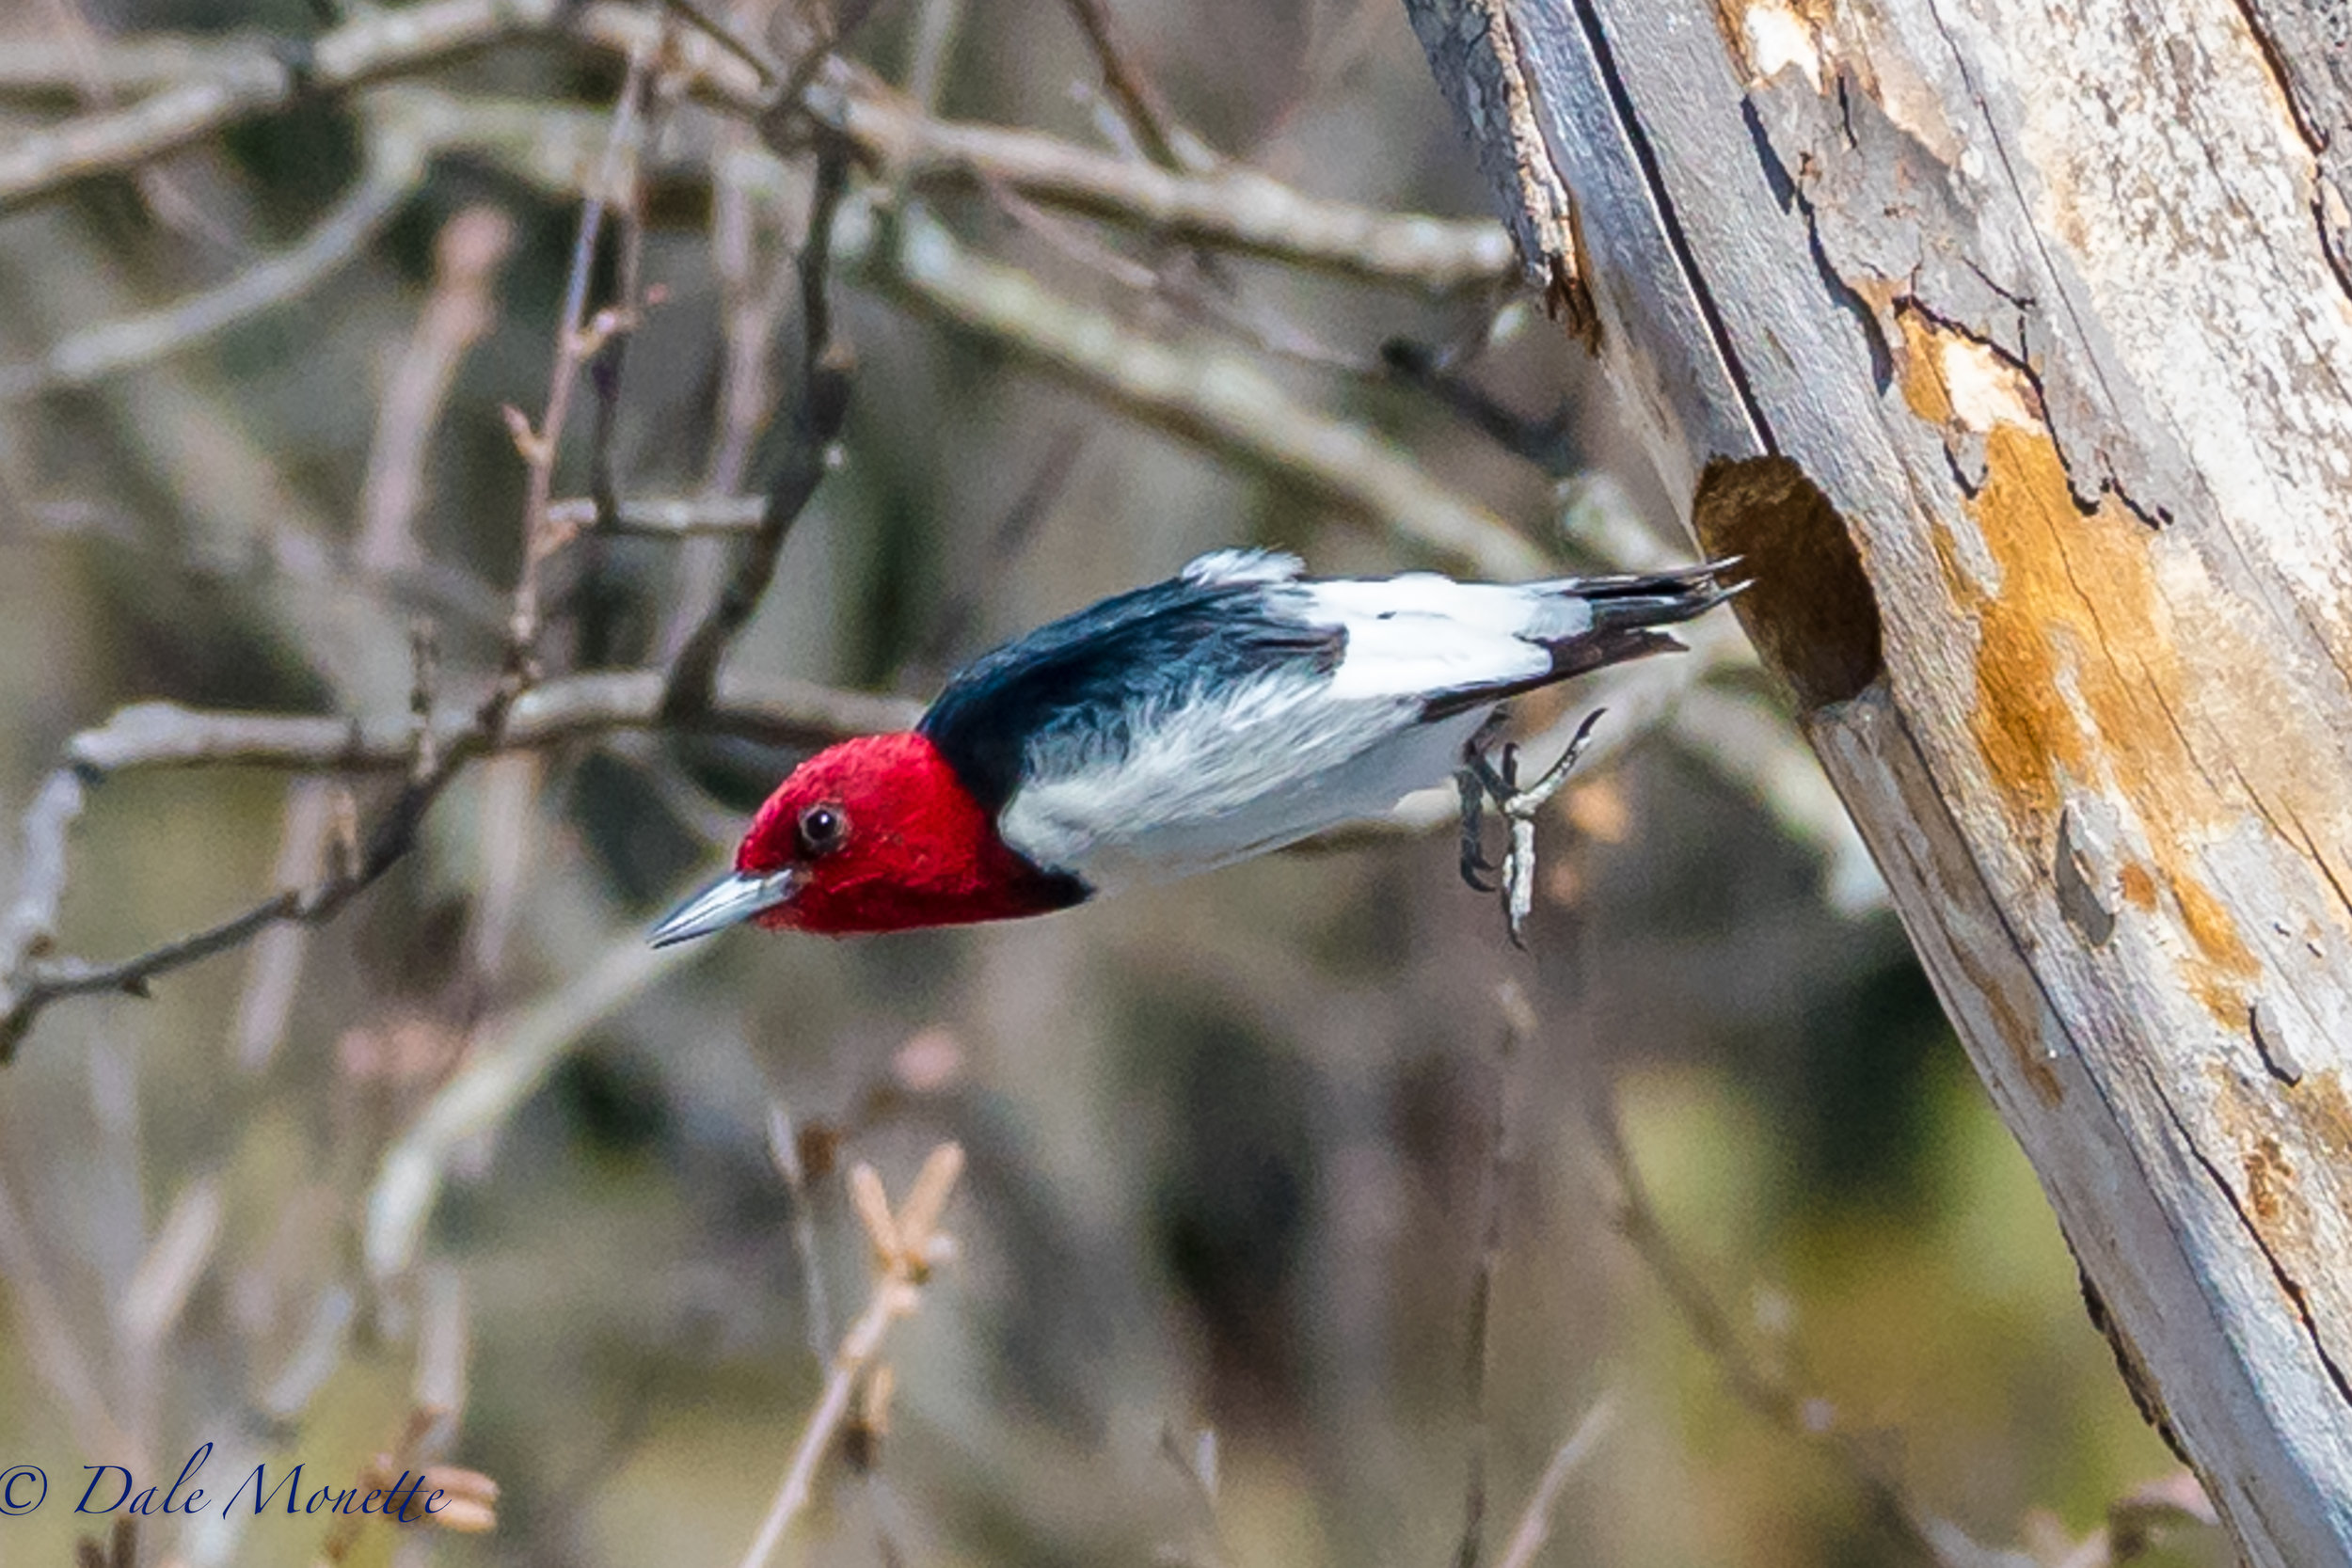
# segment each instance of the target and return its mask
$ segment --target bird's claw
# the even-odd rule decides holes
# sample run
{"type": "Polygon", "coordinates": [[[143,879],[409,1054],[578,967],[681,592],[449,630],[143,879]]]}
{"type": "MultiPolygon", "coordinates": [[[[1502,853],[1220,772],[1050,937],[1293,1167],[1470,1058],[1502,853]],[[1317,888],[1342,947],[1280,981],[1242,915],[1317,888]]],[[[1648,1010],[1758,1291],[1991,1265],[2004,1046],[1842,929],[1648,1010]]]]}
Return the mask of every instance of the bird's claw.
{"type": "Polygon", "coordinates": [[[1460,841],[1459,872],[1464,882],[1475,892],[1492,893],[1497,885],[1484,879],[1498,868],[1485,857],[1482,840],[1483,808],[1486,786],[1477,771],[1467,766],[1454,775],[1460,800],[1460,841]]]}
{"type": "Polygon", "coordinates": [[[1597,709],[1581,721],[1560,758],[1529,785],[1518,784],[1518,748],[1507,742],[1500,750],[1500,766],[1487,757],[1486,746],[1497,725],[1490,721],[1465,746],[1462,769],[1455,775],[1462,804],[1461,872],[1466,882],[1480,893],[1499,891],[1477,874],[1499,869],[1485,859],[1482,841],[1483,811],[1489,800],[1508,825],[1510,843],[1502,862],[1500,888],[1511,942],[1523,948],[1522,927],[1533,908],[1535,869],[1534,817],[1565,784],[1605,709],[1597,709]]]}

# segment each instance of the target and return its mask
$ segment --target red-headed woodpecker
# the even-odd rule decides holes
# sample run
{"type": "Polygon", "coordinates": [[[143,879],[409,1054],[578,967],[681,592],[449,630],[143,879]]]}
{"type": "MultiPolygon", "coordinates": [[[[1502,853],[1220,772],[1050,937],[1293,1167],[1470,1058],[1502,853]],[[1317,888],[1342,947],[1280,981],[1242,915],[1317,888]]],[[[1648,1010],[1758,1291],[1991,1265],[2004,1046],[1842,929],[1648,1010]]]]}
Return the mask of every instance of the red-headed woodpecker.
{"type": "Polygon", "coordinates": [[[1695,618],[1738,590],[1718,580],[1723,562],[1661,575],[1566,578],[1518,585],[1465,584],[1427,573],[1373,580],[1309,579],[1294,556],[1223,550],[1196,560],[1173,579],[1107,599],[988,654],[953,679],[911,732],[842,741],[805,760],[763,804],[736,853],[736,872],[686,901],[651,932],[660,946],[741,923],[840,935],[1020,917],[1063,909],[1102,891],[1202,871],[1285,846],[1343,822],[1381,815],[1410,791],[1445,781],[1503,698],[1680,644],[1657,627],[1695,618]]]}

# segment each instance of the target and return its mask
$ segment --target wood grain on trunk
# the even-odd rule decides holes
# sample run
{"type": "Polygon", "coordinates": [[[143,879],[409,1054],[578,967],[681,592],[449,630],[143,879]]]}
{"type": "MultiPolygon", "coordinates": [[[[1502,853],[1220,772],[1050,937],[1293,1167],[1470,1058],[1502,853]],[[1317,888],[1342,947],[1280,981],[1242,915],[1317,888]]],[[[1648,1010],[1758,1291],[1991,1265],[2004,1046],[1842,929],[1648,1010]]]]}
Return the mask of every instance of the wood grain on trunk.
{"type": "Polygon", "coordinates": [[[2341,16],[2302,0],[2022,1],[1407,0],[1440,81],[1483,25],[1509,28],[1581,242],[1600,347],[1659,469],[1707,547],[1756,560],[1743,617],[1886,876],[1912,938],[1995,1102],[2040,1173],[2143,1407],[2185,1450],[2252,1563],[2352,1564],[2352,1105],[2343,1078],[2352,1005],[2352,331],[2339,166],[2352,124],[2341,16]]]}

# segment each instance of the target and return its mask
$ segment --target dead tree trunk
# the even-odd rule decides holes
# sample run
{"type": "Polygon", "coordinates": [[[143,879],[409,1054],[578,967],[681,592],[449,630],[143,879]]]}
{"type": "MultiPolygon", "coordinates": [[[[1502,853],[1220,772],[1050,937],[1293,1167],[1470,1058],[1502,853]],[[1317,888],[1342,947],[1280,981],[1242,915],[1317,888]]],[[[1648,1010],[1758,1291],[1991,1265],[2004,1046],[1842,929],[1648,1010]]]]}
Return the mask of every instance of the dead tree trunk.
{"type": "Polygon", "coordinates": [[[2301,0],[1407,0],[1434,66],[1561,305],[1588,326],[1705,546],[1747,554],[1759,581],[1742,614],[1882,867],[1946,1008],[2051,1197],[2135,1396],[2194,1465],[2251,1563],[2352,1564],[2352,210],[2340,184],[2352,122],[2342,13],[2301,0]]]}

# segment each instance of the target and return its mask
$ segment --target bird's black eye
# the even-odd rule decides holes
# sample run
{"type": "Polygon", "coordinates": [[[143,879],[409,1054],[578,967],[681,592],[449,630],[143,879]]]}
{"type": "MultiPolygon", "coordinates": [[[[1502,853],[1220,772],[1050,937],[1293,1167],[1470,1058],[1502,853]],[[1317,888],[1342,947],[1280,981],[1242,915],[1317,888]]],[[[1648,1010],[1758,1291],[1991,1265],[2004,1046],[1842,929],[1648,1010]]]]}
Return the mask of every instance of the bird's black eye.
{"type": "Polygon", "coordinates": [[[819,804],[804,809],[799,819],[798,831],[802,847],[811,857],[828,854],[841,847],[848,839],[850,828],[848,816],[839,805],[819,804]]]}

